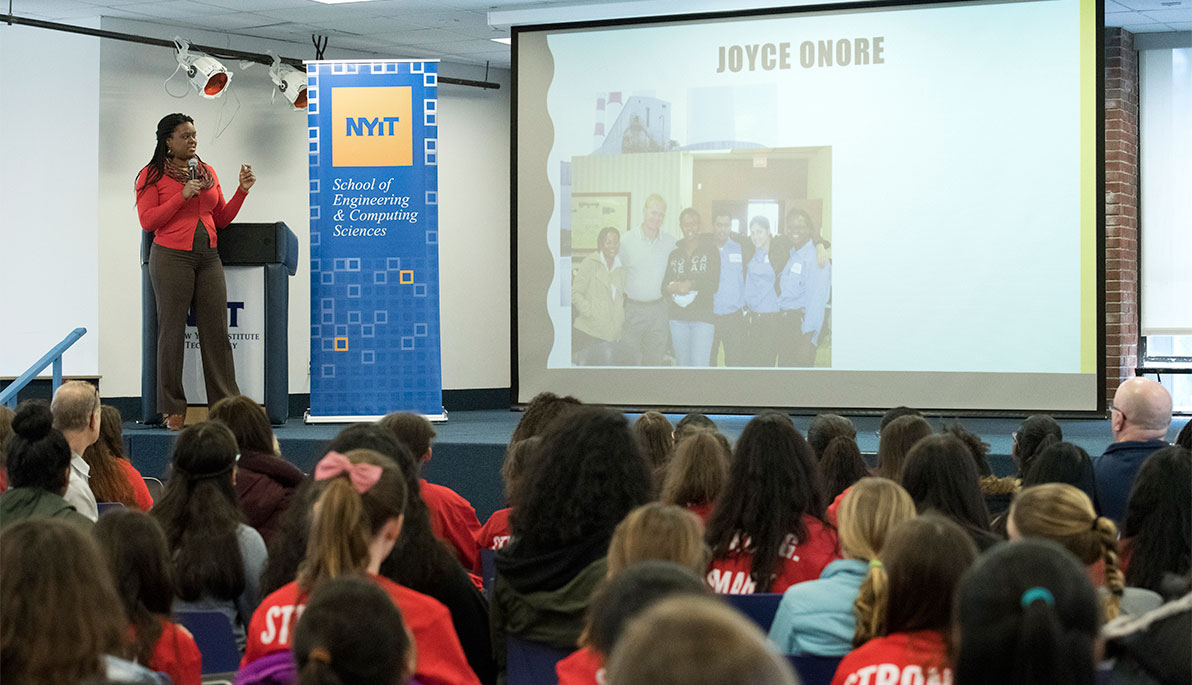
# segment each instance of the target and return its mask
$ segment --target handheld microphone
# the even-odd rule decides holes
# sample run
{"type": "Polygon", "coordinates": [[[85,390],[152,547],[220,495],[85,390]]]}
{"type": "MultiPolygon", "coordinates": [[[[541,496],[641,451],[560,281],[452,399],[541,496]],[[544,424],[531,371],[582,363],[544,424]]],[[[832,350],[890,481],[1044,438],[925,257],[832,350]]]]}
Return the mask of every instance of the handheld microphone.
{"type": "Polygon", "coordinates": [[[198,161],[196,157],[191,157],[188,161],[189,172],[189,176],[190,180],[196,180],[198,174],[197,169],[198,161]]]}

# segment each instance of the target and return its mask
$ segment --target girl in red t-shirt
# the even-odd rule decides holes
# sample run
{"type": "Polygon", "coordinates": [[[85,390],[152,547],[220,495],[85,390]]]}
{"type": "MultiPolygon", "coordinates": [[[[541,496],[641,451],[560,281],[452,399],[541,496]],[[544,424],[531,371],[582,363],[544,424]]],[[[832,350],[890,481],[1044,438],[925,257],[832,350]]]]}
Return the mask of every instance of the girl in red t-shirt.
{"type": "Polygon", "coordinates": [[[856,685],[860,683],[911,682],[935,685],[949,685],[953,680],[946,636],[951,620],[953,594],[963,575],[976,558],[977,551],[970,537],[956,524],[940,516],[929,514],[899,524],[889,535],[877,559],[870,562],[870,569],[854,604],[857,624],[854,640],[856,648],[843,658],[832,681],[832,685],[856,685]]]}
{"type": "Polygon", "coordinates": [[[667,466],[661,489],[660,499],[663,503],[681,506],[696,514],[703,522],[707,523],[713,504],[726,484],[731,451],[726,438],[715,431],[699,430],[692,432],[681,440],[675,450],[674,457],[667,466]]]}
{"type": "MultiPolygon", "coordinates": [[[[480,550],[499,550],[509,543],[512,536],[510,518],[513,511],[515,487],[541,443],[541,437],[534,436],[526,439],[509,443],[501,470],[502,478],[504,482],[507,508],[495,511],[475,536],[475,540],[480,550]]],[[[482,572],[479,556],[473,572],[478,574],[482,572]]]]}
{"type": "Polygon", "coordinates": [[[290,648],[310,593],[324,580],[362,572],[386,592],[403,615],[415,641],[417,652],[416,679],[423,684],[472,684],[480,682],[467,663],[446,607],[430,597],[401,586],[378,575],[381,563],[395,546],[402,528],[408,490],[403,475],[392,460],[372,450],[358,449],[346,453],[330,452],[318,463],[314,475],[317,491],[311,519],[307,550],[296,581],[285,585],[264,599],[250,621],[242,667],[261,657],[290,648]]]}
{"type": "Polygon", "coordinates": [[[176,685],[198,685],[201,681],[201,656],[193,637],[185,628],[169,621],[170,610],[174,595],[171,565],[165,536],[157,521],[140,511],[126,509],[107,513],[101,517],[94,528],[93,533],[106,558],[130,621],[129,634],[134,660],[152,670],[167,673],[176,685]]]}
{"type": "Polygon", "coordinates": [[[707,539],[713,555],[706,579],[715,592],[726,594],[779,593],[795,583],[818,578],[826,564],[840,557],[836,532],[824,520],[825,502],[813,450],[786,415],[776,412],[763,412],[749,422],[738,440],[727,483],[708,522],[707,539]]]}

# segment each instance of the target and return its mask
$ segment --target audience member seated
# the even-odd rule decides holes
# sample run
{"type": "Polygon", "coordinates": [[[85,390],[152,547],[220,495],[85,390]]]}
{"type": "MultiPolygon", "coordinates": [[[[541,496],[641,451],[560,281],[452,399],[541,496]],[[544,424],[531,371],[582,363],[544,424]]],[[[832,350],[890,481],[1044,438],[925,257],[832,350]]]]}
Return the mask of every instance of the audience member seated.
{"type": "Polygon", "coordinates": [[[1187,583],[1192,562],[1192,452],[1182,448],[1172,447],[1156,451],[1144,462],[1135,479],[1122,528],[1123,564],[1128,586],[1150,589],[1167,598],[1179,595],[1187,583]]]}
{"type": "Polygon", "coordinates": [[[558,396],[550,392],[543,392],[536,395],[527,405],[510,439],[510,443],[518,442],[527,438],[541,434],[552,421],[560,415],[574,410],[582,406],[582,402],[573,396],[558,396]]]}
{"type": "Polygon", "coordinates": [[[856,442],[856,430],[851,420],[845,417],[835,414],[820,414],[814,417],[807,431],[807,440],[813,449],[818,460],[822,460],[827,447],[835,438],[842,437],[856,442]]]}
{"type": "Polygon", "coordinates": [[[672,458],[675,446],[674,428],[665,415],[655,411],[646,411],[633,423],[633,431],[642,454],[646,460],[656,483],[660,483],[667,465],[672,458]]]}
{"type": "Polygon", "coordinates": [[[55,518],[89,532],[93,521],[82,515],[64,498],[72,468],[71,448],[61,432],[52,427],[51,410],[43,401],[28,400],[19,405],[12,422],[13,434],[6,444],[8,477],[10,488],[0,495],[0,530],[26,518],[55,518]]]}
{"type": "Polygon", "coordinates": [[[5,405],[0,405],[0,494],[8,489],[7,474],[7,470],[6,443],[13,433],[12,428],[12,422],[14,414],[13,410],[5,405]]]}
{"type": "Polygon", "coordinates": [[[259,533],[268,544],[280,525],[282,516],[291,504],[297,489],[305,477],[302,471],[279,456],[275,451],[276,442],[266,414],[254,400],[242,395],[221,398],[211,409],[210,419],[226,425],[235,437],[239,451],[235,489],[245,521],[259,533]]]}
{"type": "Polygon", "coordinates": [[[129,623],[129,633],[133,659],[155,671],[167,673],[176,685],[200,685],[202,670],[202,657],[192,635],[183,627],[170,621],[174,591],[171,566],[164,534],[154,519],[138,510],[126,510],[106,513],[96,524],[93,533],[106,560],[129,623]]]}
{"type": "Polygon", "coordinates": [[[711,598],[684,596],[661,600],[627,623],[610,656],[605,678],[608,685],[778,685],[794,685],[798,682],[786,660],[775,653],[759,629],[740,613],[721,602],[711,598]]]}
{"type": "MultiPolygon", "coordinates": [[[[484,684],[496,682],[496,669],[492,654],[488,607],[486,601],[447,545],[432,534],[426,505],[420,497],[406,496],[401,534],[392,550],[380,565],[380,575],[404,587],[432,598],[447,607],[457,636],[471,669],[484,684]]],[[[300,488],[292,506],[284,517],[282,526],[270,547],[270,558],[262,582],[266,595],[292,581],[297,575],[308,546],[311,515],[317,495],[322,491],[309,481],[300,488]]],[[[393,437],[392,433],[373,423],[358,423],[345,428],[327,447],[327,452],[347,453],[359,449],[373,450],[397,464],[408,494],[418,490],[418,466],[408,450],[393,437]]]]}
{"type": "Polygon", "coordinates": [[[818,578],[825,566],[839,557],[836,531],[825,522],[823,491],[813,451],[786,415],[772,411],[762,413],[750,420],[738,440],[727,483],[708,522],[707,538],[713,557],[707,576],[708,582],[715,592],[723,594],[780,593],[793,584],[818,578]]]}
{"type": "Polygon", "coordinates": [[[836,500],[855,483],[869,475],[869,470],[854,439],[844,436],[838,436],[831,440],[820,456],[819,469],[824,483],[825,501],[831,501],[839,507],[836,500]]]}
{"type": "Polygon", "coordinates": [[[880,434],[884,432],[890,423],[905,416],[913,416],[923,418],[923,414],[919,410],[901,405],[891,408],[885,412],[880,420],[878,433],[880,439],[880,434]]]}
{"type": "Polygon", "coordinates": [[[898,525],[917,516],[914,502],[902,487],[892,481],[871,477],[860,480],[843,499],[839,512],[839,537],[844,559],[834,561],[825,568],[820,578],[795,585],[786,590],[769,632],[770,639],[782,653],[797,655],[843,656],[852,649],[856,626],[854,604],[862,584],[870,570],[870,562],[879,558],[888,534],[898,525]]]}
{"type": "Polygon", "coordinates": [[[71,474],[65,498],[82,514],[94,522],[98,517],[97,502],[89,484],[90,468],[81,455],[99,438],[101,419],[101,404],[98,389],[92,384],[82,381],[67,381],[62,384],[54,394],[51,406],[54,427],[61,432],[69,444],[72,453],[71,462],[71,474]]]}
{"type": "Polygon", "coordinates": [[[660,498],[663,504],[671,504],[683,507],[700,517],[703,522],[707,522],[714,504],[723,489],[728,477],[728,466],[731,455],[727,442],[719,433],[702,431],[690,435],[679,444],[674,457],[668,465],[662,484],[660,498]]]}
{"type": "Polygon", "coordinates": [[[616,526],[608,548],[607,562],[609,579],[615,577],[628,568],[643,561],[668,561],[702,575],[708,564],[709,551],[705,542],[703,526],[696,515],[680,507],[652,501],[634,509],[616,526]]]}
{"type": "MultiPolygon", "coordinates": [[[[917,410],[906,407],[896,407],[886,412],[881,421],[876,467],[872,471],[872,475],[900,482],[903,463],[911,448],[920,440],[933,434],[932,428],[917,410]]],[[[827,512],[827,521],[836,526],[836,515],[843,492],[830,503],[827,512]]]]}
{"type": "Polygon", "coordinates": [[[1192,451],[1192,420],[1188,420],[1184,425],[1177,435],[1176,439],[1174,444],[1185,449],[1192,451]]]}
{"type": "Polygon", "coordinates": [[[1158,383],[1149,379],[1138,377],[1125,380],[1116,390],[1111,408],[1111,427],[1114,441],[1101,456],[1093,460],[1096,477],[1097,500],[1101,508],[1101,513],[1118,523],[1124,519],[1128,498],[1135,476],[1145,459],[1152,453],[1167,446],[1165,439],[1172,415],[1172,400],[1166,389],[1158,383]]]}
{"type": "Polygon", "coordinates": [[[663,599],[678,596],[706,596],[710,594],[708,588],[698,574],[690,568],[666,561],[651,560],[639,562],[610,578],[609,582],[594,594],[589,611],[581,649],[558,663],[556,669],[559,685],[602,685],[605,681],[604,662],[615,646],[627,622],[663,599]]]}
{"type": "Polygon", "coordinates": [[[991,446],[983,441],[980,437],[964,428],[961,424],[956,423],[947,427],[943,432],[959,439],[968,448],[978,472],[980,489],[985,501],[987,512],[991,518],[1007,511],[1014,496],[1020,489],[1019,480],[1013,476],[999,477],[993,474],[987,459],[991,446]]]}
{"type": "Polygon", "coordinates": [[[1033,459],[1045,449],[1063,440],[1062,428],[1051,416],[1039,414],[1027,417],[1012,435],[1012,450],[1011,455],[1018,468],[1018,475],[1021,479],[1028,473],[1033,459]]]}
{"type": "MultiPolygon", "coordinates": [[[[108,568],[91,538],[75,527],[58,520],[41,519],[18,522],[0,533],[0,666],[0,681],[7,685],[35,685],[103,682],[117,684],[160,685],[170,680],[126,659],[132,656],[128,641],[128,626],[108,568]]],[[[21,412],[19,407],[16,422],[21,423],[21,412]]]]}
{"type": "MultiPolygon", "coordinates": [[[[1071,443],[1057,442],[1048,438],[1046,446],[1038,450],[1036,456],[1031,459],[1028,471],[1022,478],[1020,484],[1022,489],[1046,483],[1066,483],[1079,489],[1089,497],[1093,504],[1095,511],[1099,510],[1096,500],[1094,473],[1091,460],[1085,450],[1071,443]]],[[[991,531],[1000,537],[1006,537],[1007,529],[1008,511],[1004,511],[991,520],[991,531]]]]}
{"type": "Polygon", "coordinates": [[[1100,637],[1106,641],[1105,654],[1113,665],[1108,682],[1121,684],[1154,683],[1181,685],[1192,682],[1192,650],[1187,648],[1192,629],[1192,594],[1186,594],[1180,598],[1139,617],[1122,617],[1104,627],[1100,637]]]}
{"type": "Polygon", "coordinates": [[[989,518],[984,499],[981,492],[976,467],[966,445],[953,435],[942,434],[928,437],[916,443],[907,456],[902,472],[901,483],[915,502],[919,513],[934,511],[952,520],[964,529],[982,551],[994,545],[999,539],[990,532],[989,518]]]}
{"type": "Polygon", "coordinates": [[[267,560],[266,547],[259,533],[241,521],[233,483],[238,450],[234,436],[222,423],[207,421],[186,427],[175,440],[170,477],[160,500],[151,511],[164,530],[173,563],[173,573],[176,593],[175,610],[218,610],[229,618],[239,643],[244,644],[244,630],[260,599],[259,578],[267,560]]]}
{"type": "Polygon", "coordinates": [[[363,579],[344,576],[321,584],[311,595],[294,636],[293,651],[300,683],[380,684],[395,685],[405,683],[415,672],[417,650],[404,623],[402,614],[379,586],[363,579]]]}
{"type": "Polygon", "coordinates": [[[832,681],[833,685],[854,685],[860,682],[910,682],[951,683],[952,673],[948,657],[947,636],[951,621],[954,592],[978,553],[967,533],[950,520],[940,516],[929,514],[902,523],[892,530],[861,588],[856,601],[857,631],[854,638],[855,649],[843,658],[832,681]]]}
{"type": "Polygon", "coordinates": [[[1118,553],[1118,530],[1111,520],[1097,515],[1087,495],[1076,488],[1067,484],[1051,483],[1026,488],[1016,499],[1009,518],[1007,531],[1012,542],[1026,538],[1043,538],[1058,543],[1074,555],[1087,568],[1090,580],[1101,596],[1105,620],[1112,620],[1122,613],[1138,615],[1158,607],[1163,601],[1156,593],[1146,589],[1127,588],[1118,553]]]}
{"type": "MultiPolygon", "coordinates": [[[[450,544],[464,568],[471,570],[479,566],[479,556],[475,538],[481,527],[474,508],[467,500],[450,488],[420,479],[418,492],[429,510],[431,526],[435,535],[450,544]]],[[[392,413],[381,419],[378,423],[393,434],[395,438],[409,450],[421,467],[432,459],[432,440],[436,434],[430,422],[424,416],[408,413],[392,413]]]]}
{"type": "Polygon", "coordinates": [[[717,432],[718,429],[716,424],[713,420],[701,413],[694,412],[686,415],[675,424],[674,431],[674,442],[676,446],[686,437],[698,431],[706,431],[717,432]]]}
{"type": "MultiPolygon", "coordinates": [[[[510,517],[515,505],[514,496],[516,485],[527,469],[530,460],[534,458],[541,442],[541,437],[537,436],[512,443],[506,448],[506,455],[502,465],[501,472],[506,498],[507,507],[494,512],[476,535],[475,539],[479,549],[495,551],[504,547],[511,539],[510,517]]],[[[479,561],[472,572],[479,574],[481,570],[479,561]]]]}
{"type": "Polygon", "coordinates": [[[141,474],[125,457],[122,430],[122,418],[118,409],[104,404],[101,408],[101,416],[99,436],[95,442],[86,448],[82,455],[89,468],[89,486],[98,502],[118,502],[127,507],[147,511],[153,506],[153,501],[141,474]]]}
{"type": "Polygon", "coordinates": [[[314,473],[316,496],[311,515],[307,552],[295,580],[267,596],[252,617],[242,667],[268,654],[289,649],[309,595],[322,582],[350,574],[365,574],[386,593],[400,611],[413,636],[417,651],[416,679],[425,684],[470,683],[479,682],[468,665],[445,606],[430,597],[404,587],[379,575],[381,563],[390,554],[401,532],[407,496],[403,475],[392,460],[373,450],[356,449],[343,454],[331,451],[321,459],[314,473]]]}
{"type": "Polygon", "coordinates": [[[559,415],[545,430],[540,451],[519,483],[515,495],[517,506],[512,516],[513,539],[495,555],[496,574],[491,605],[494,652],[503,668],[506,634],[560,648],[575,648],[592,591],[606,575],[609,542],[616,526],[629,512],[650,499],[651,476],[624,415],[598,407],[586,407],[559,415]]]}
{"type": "Polygon", "coordinates": [[[1093,685],[1096,643],[1102,612],[1086,572],[1071,554],[1055,543],[1044,540],[1030,540],[1000,546],[983,555],[967,575],[957,595],[956,621],[954,627],[955,682],[976,685],[1052,685],[1056,683],[1093,685]]]}

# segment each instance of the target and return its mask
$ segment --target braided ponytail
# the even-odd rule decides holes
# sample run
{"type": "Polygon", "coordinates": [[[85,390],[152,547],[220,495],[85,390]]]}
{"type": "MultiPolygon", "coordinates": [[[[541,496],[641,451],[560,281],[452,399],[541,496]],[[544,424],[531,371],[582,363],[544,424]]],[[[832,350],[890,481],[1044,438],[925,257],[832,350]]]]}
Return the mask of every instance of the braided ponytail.
{"type": "Polygon", "coordinates": [[[173,134],[174,130],[183,123],[193,123],[193,117],[180,113],[173,113],[164,117],[158,122],[156,130],[156,147],[149,163],[144,166],[141,171],[147,170],[143,184],[135,189],[137,198],[149,187],[160,181],[165,172],[165,166],[170,156],[166,142],[173,134]]]}
{"type": "Polygon", "coordinates": [[[1109,593],[1103,598],[1102,603],[1106,622],[1112,620],[1121,614],[1121,606],[1125,585],[1125,576],[1121,566],[1120,557],[1118,549],[1118,529],[1112,520],[1105,517],[1099,516],[1094,519],[1092,526],[1093,535],[1097,537],[1102,549],[1102,555],[1104,562],[1104,578],[1105,586],[1109,593]]]}

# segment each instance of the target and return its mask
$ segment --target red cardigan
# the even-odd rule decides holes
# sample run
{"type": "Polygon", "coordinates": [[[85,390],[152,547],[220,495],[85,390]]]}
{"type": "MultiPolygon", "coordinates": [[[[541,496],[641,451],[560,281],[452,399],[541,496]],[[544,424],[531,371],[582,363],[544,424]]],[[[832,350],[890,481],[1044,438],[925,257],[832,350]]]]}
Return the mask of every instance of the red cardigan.
{"type": "MultiPolygon", "coordinates": [[[[137,193],[137,211],[143,230],[155,233],[154,242],[168,248],[188,251],[192,249],[196,224],[201,221],[207,229],[211,248],[217,247],[216,229],[221,229],[234,220],[246,196],[245,192],[238,187],[230,202],[225,202],[221,187],[215,172],[209,165],[205,165],[214,180],[213,187],[200,192],[198,196],[187,200],[181,195],[183,184],[165,175],[154,184],[137,193]]],[[[150,167],[145,167],[138,176],[135,187],[139,189],[144,183],[150,167]]]]}

